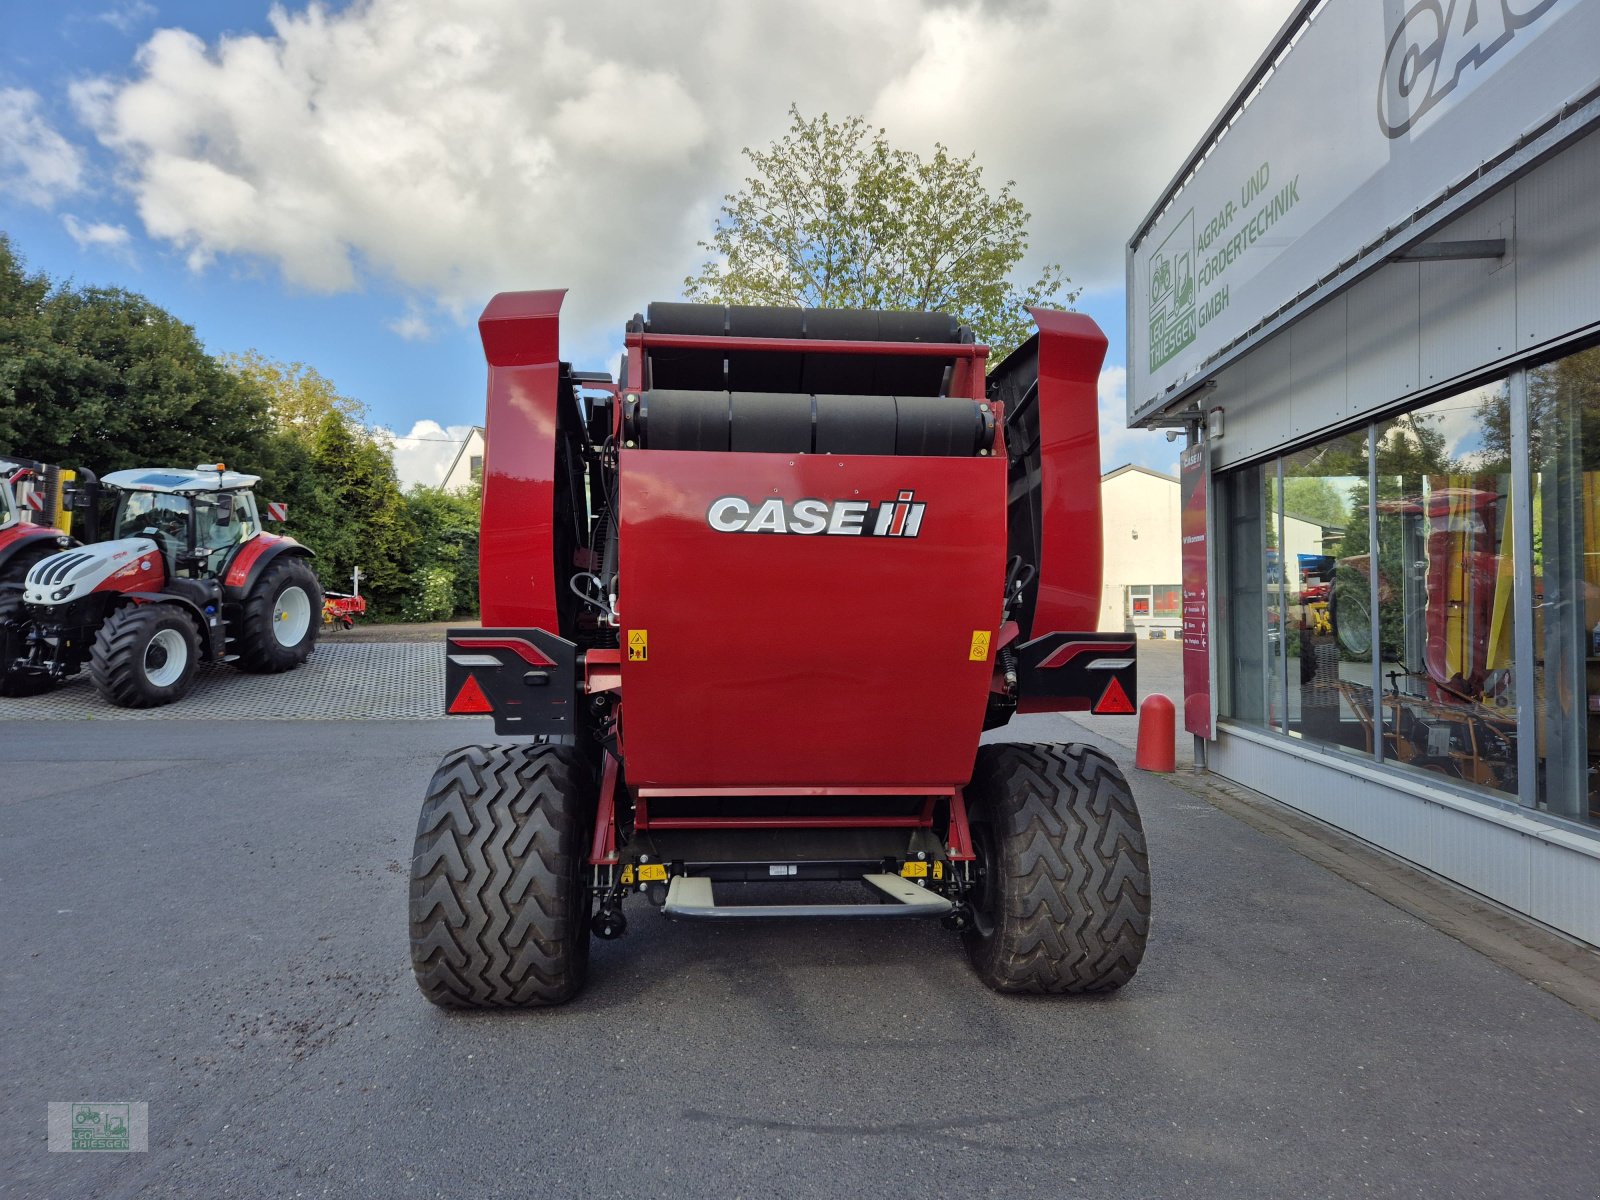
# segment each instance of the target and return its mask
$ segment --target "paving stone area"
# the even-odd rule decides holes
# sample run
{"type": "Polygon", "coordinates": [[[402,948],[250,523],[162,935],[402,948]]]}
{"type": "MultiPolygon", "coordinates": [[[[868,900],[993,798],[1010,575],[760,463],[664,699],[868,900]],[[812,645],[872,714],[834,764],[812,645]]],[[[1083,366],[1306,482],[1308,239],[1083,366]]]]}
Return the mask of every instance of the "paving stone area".
{"type": "Polygon", "coordinates": [[[0,720],[169,720],[184,719],[241,720],[280,719],[307,720],[386,720],[441,717],[442,710],[444,659],[442,639],[429,643],[321,643],[305,665],[280,675],[250,675],[227,666],[201,666],[190,694],[177,703],[153,709],[123,709],[101,699],[84,671],[57,691],[41,696],[0,700],[0,720]]]}

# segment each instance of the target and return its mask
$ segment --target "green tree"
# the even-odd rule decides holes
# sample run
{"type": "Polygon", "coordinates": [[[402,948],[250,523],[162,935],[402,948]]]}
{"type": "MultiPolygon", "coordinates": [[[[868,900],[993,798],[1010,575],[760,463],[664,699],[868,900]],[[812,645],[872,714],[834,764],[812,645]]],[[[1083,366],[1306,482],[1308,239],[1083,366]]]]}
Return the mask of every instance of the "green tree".
{"type": "Polygon", "coordinates": [[[431,598],[424,597],[423,589],[414,585],[410,601],[414,618],[433,620],[475,614],[478,610],[480,488],[475,487],[453,491],[420,485],[406,491],[405,502],[418,538],[412,553],[417,575],[432,571],[442,595],[431,598]]]}
{"type": "Polygon", "coordinates": [[[91,468],[100,473],[137,466],[190,466],[202,461],[249,462],[257,454],[270,429],[265,398],[255,386],[223,369],[204,349],[192,328],[140,295],[114,288],[53,287],[43,275],[28,275],[8,240],[0,235],[0,448],[41,460],[91,468]]]}
{"type": "Polygon", "coordinates": [[[401,616],[412,582],[416,534],[389,455],[364,429],[332,411],[323,415],[315,430],[306,471],[293,477],[301,498],[290,502],[290,522],[285,527],[316,551],[318,573],[326,587],[347,590],[352,572],[359,565],[376,616],[401,616]]]}
{"type": "MultiPolygon", "coordinates": [[[[1032,284],[1019,290],[1009,279],[1028,249],[1028,214],[1008,181],[994,194],[985,186],[974,154],[958,158],[940,143],[929,158],[891,146],[883,129],[873,129],[859,116],[834,122],[826,113],[808,120],[791,104],[789,131],[766,150],[743,149],[753,169],[742,190],[727,196],[710,239],[700,245],[715,256],[684,282],[686,297],[699,302],[816,307],[843,307],[948,312],[970,327],[995,350],[994,362],[1026,339],[1032,329],[1028,307],[1059,307],[1057,295],[1068,282],[1058,265],[1046,265],[1032,284]]],[[[1058,298],[1070,305],[1080,293],[1072,289],[1058,298]]]]}
{"type": "Polygon", "coordinates": [[[240,354],[222,355],[221,363],[235,375],[250,382],[266,395],[272,423],[276,430],[289,435],[308,446],[313,442],[323,418],[330,412],[339,414],[348,421],[365,425],[369,416],[368,408],[362,401],[341,394],[331,382],[314,368],[298,362],[285,363],[269,359],[254,349],[240,354]]]}

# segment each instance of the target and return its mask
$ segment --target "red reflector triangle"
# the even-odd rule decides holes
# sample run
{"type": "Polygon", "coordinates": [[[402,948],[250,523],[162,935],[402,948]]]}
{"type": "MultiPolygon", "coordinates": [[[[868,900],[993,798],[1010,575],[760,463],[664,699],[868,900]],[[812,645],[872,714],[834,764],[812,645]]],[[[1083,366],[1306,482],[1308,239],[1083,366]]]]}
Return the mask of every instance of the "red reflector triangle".
{"type": "Polygon", "coordinates": [[[1117,679],[1113,677],[1093,711],[1097,714],[1133,714],[1135,709],[1129,698],[1117,679]]]}
{"type": "Polygon", "coordinates": [[[448,707],[448,714],[468,714],[491,713],[493,709],[492,705],[474,676],[469,674],[466,682],[448,707]]]}

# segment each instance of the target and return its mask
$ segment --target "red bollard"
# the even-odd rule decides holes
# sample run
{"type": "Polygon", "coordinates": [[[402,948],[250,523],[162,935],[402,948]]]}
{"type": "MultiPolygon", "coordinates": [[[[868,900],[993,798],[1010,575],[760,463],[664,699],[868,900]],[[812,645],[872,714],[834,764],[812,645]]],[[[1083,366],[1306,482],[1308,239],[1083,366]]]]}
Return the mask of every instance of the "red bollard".
{"type": "Polygon", "coordinates": [[[1175,769],[1175,708],[1172,700],[1162,694],[1151,694],[1145,698],[1140,707],[1135,765],[1138,769],[1157,772],[1172,773],[1175,769]]]}

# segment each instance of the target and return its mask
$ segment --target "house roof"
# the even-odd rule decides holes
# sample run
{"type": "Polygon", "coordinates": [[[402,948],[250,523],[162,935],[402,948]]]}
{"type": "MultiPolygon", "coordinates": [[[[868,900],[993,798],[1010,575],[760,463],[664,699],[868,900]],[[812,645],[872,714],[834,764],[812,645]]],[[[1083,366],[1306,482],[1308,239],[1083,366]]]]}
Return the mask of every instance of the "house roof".
{"type": "Polygon", "coordinates": [[[1102,484],[1129,472],[1138,472],[1176,485],[1180,482],[1177,477],[1136,464],[1130,464],[1120,466],[1109,472],[1102,475],[1102,484]]]}
{"type": "Polygon", "coordinates": [[[452,460],[443,477],[444,481],[449,481],[462,457],[467,451],[473,440],[474,433],[481,441],[485,435],[484,427],[475,426],[470,429],[468,434],[463,440],[456,454],[452,460]]]}

